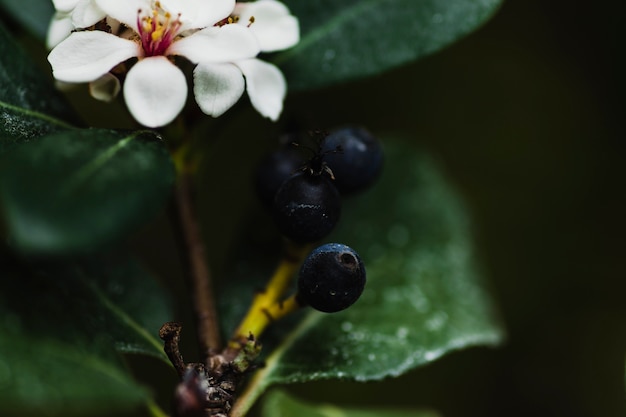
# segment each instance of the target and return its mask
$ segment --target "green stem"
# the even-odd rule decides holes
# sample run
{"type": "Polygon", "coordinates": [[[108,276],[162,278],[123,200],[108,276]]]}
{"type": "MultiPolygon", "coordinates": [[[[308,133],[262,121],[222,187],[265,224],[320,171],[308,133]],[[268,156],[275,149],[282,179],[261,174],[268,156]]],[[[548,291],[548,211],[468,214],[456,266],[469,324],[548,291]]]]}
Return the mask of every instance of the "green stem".
{"type": "Polygon", "coordinates": [[[146,402],[146,406],[150,414],[150,416],[155,417],[169,417],[169,415],[162,410],[152,399],[148,399],[146,402]]]}

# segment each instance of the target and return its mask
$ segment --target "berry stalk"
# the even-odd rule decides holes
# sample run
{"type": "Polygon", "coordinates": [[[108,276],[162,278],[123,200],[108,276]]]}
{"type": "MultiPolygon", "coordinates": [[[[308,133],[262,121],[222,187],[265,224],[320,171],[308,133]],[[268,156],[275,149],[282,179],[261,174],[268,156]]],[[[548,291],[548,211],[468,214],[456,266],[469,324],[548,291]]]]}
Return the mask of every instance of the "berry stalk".
{"type": "Polygon", "coordinates": [[[302,261],[310,250],[310,245],[297,245],[292,243],[288,243],[283,257],[279,263],[273,275],[264,290],[255,295],[253,302],[246,315],[232,336],[230,345],[239,345],[241,340],[245,340],[251,334],[257,339],[265,329],[271,322],[280,318],[299,307],[293,296],[283,302],[280,299],[287,289],[296,271],[299,267],[302,261]]]}

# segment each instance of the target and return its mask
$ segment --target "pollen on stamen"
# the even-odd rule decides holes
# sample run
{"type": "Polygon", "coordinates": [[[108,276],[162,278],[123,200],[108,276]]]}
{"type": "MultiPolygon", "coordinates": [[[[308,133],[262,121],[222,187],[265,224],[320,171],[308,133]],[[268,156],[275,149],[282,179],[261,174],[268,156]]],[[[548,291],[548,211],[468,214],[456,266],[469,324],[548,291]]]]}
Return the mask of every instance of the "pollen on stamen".
{"type": "Polygon", "coordinates": [[[175,20],[172,19],[172,14],[162,9],[160,2],[156,1],[150,15],[141,16],[142,10],[138,10],[137,25],[144,52],[146,56],[152,56],[163,55],[174,40],[178,34],[179,30],[182,25],[180,19],[181,15],[180,12],[175,20]]]}

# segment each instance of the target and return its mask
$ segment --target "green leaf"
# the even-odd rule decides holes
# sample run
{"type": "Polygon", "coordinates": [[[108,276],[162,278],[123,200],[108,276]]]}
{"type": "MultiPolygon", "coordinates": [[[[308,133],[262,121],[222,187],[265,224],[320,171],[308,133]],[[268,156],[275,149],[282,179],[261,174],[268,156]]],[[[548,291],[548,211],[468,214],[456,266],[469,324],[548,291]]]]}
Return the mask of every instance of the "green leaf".
{"type": "Polygon", "coordinates": [[[149,401],[147,391],[132,380],[117,352],[139,352],[149,354],[167,361],[157,336],[160,325],[171,318],[170,304],[166,294],[146,271],[129,258],[111,256],[63,265],[50,264],[28,265],[0,253],[3,274],[0,284],[0,385],[0,414],[32,416],[81,416],[130,409],[149,401]]]}
{"type": "Polygon", "coordinates": [[[42,74],[32,60],[12,39],[0,23],[0,155],[4,154],[17,144],[29,141],[40,136],[73,128],[70,123],[76,123],[77,118],[63,97],[53,86],[51,82],[51,76],[42,74]]]}
{"type": "Polygon", "coordinates": [[[448,45],[479,27],[497,10],[502,0],[319,0],[313,1],[285,0],[292,13],[299,18],[302,39],[296,46],[275,56],[274,62],[284,69],[290,90],[311,89],[380,73],[432,53],[448,45]]]}
{"type": "Polygon", "coordinates": [[[174,168],[164,143],[155,133],[146,131],[126,132],[98,129],[67,131],[49,135],[15,149],[0,163],[0,207],[3,212],[11,244],[24,252],[37,253],[63,254],[89,251],[120,239],[162,209],[174,182],[174,168]]]}
{"type": "MultiPolygon", "coordinates": [[[[406,144],[387,142],[385,170],[377,185],[357,198],[345,202],[339,229],[329,240],[349,245],[359,252],[365,264],[368,280],[363,296],[349,309],[333,315],[311,311],[289,332],[278,337],[278,346],[269,336],[261,339],[271,353],[251,382],[248,392],[241,397],[241,408],[246,410],[268,385],[335,378],[369,381],[398,375],[435,360],[448,352],[476,345],[497,345],[503,340],[503,333],[475,262],[467,211],[459,197],[445,180],[433,160],[406,144]]],[[[248,289],[235,288],[240,300],[264,280],[243,262],[237,262],[242,277],[248,277],[248,289]]],[[[242,317],[231,304],[225,313],[242,317]]],[[[289,329],[286,323],[277,323],[275,327],[289,329]]],[[[231,301],[237,298],[226,296],[231,301]]]]}
{"type": "Polygon", "coordinates": [[[54,13],[54,6],[50,0],[0,0],[0,7],[6,14],[12,18],[40,40],[42,41],[46,39],[48,27],[54,13]]]}
{"type": "Polygon", "coordinates": [[[429,410],[407,410],[382,408],[369,408],[365,409],[347,408],[341,408],[327,404],[309,404],[295,399],[284,392],[277,390],[272,390],[265,398],[263,402],[262,416],[269,417],[288,417],[295,416],[318,417],[422,417],[438,417],[439,414],[429,410]]]}

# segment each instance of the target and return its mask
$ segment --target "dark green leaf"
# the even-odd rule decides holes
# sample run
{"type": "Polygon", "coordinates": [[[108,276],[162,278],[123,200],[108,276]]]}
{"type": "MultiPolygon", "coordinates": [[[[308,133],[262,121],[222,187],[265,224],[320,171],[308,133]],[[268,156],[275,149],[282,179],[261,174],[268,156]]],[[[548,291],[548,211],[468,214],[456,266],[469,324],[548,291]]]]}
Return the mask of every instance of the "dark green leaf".
{"type": "Polygon", "coordinates": [[[51,82],[51,75],[42,74],[31,59],[25,53],[11,38],[0,23],[0,155],[6,152],[16,144],[24,142],[43,135],[68,129],[73,127],[66,121],[75,122],[76,117],[62,96],[56,91],[51,82]]]}
{"type": "MultiPolygon", "coordinates": [[[[359,252],[366,266],[368,281],[363,295],[356,305],[334,315],[310,311],[288,334],[280,336],[278,346],[274,346],[271,338],[262,338],[271,353],[264,368],[258,372],[246,394],[242,396],[242,408],[249,406],[264,388],[272,384],[338,378],[366,381],[396,376],[434,360],[451,351],[477,345],[495,345],[501,342],[504,333],[494,314],[492,303],[484,287],[484,282],[475,265],[470,226],[464,206],[431,159],[407,145],[387,143],[385,168],[379,183],[372,189],[345,204],[339,230],[329,240],[349,245],[359,252]]],[[[239,299],[261,285],[262,279],[252,268],[240,271],[248,278],[249,289],[238,288],[239,299]]],[[[288,323],[277,323],[276,327],[284,327],[288,323]]]]}
{"type": "Polygon", "coordinates": [[[301,41],[293,48],[277,55],[273,61],[284,69],[291,89],[309,89],[376,74],[435,52],[474,30],[488,19],[496,10],[502,0],[319,0],[313,1],[285,0],[293,14],[299,18],[301,30],[301,41]]]}
{"type": "Polygon", "coordinates": [[[50,0],[0,0],[0,8],[9,16],[42,41],[46,38],[48,27],[54,12],[54,6],[50,0]]]}
{"type": "Polygon", "coordinates": [[[294,416],[317,417],[437,417],[438,413],[428,410],[375,409],[377,408],[360,409],[352,408],[341,408],[327,404],[310,404],[297,400],[281,391],[273,390],[268,394],[263,403],[262,415],[266,417],[290,417],[294,416]]]}
{"type": "Polygon", "coordinates": [[[146,353],[166,360],[157,336],[160,325],[171,318],[169,301],[165,293],[147,272],[130,259],[111,256],[67,265],[26,265],[7,256],[0,255],[3,273],[0,283],[0,391],[0,415],[61,416],[101,414],[135,407],[148,400],[148,392],[133,381],[116,351],[146,353]]]}
{"type": "Polygon", "coordinates": [[[170,193],[174,178],[174,170],[167,150],[160,138],[152,132],[121,132],[98,129],[72,130],[46,136],[34,142],[22,145],[10,153],[0,168],[0,201],[11,243],[24,252],[61,254],[88,251],[121,238],[161,210],[170,193]]]}

